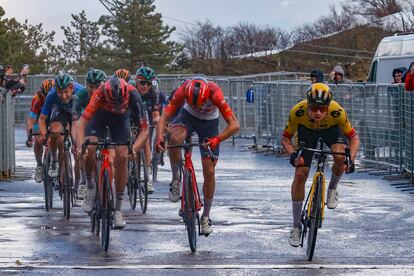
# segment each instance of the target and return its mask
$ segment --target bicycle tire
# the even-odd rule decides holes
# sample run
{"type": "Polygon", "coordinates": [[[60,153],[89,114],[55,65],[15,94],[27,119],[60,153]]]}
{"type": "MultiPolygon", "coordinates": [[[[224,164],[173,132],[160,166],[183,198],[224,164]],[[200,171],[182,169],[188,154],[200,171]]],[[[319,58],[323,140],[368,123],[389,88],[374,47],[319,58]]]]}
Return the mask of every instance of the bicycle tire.
{"type": "Polygon", "coordinates": [[[68,221],[70,217],[70,212],[72,200],[72,189],[73,180],[71,163],[71,159],[70,155],[66,152],[65,161],[64,184],[64,189],[63,193],[64,197],[64,216],[65,216],[68,221]]]}
{"type": "Polygon", "coordinates": [[[316,182],[317,185],[314,192],[313,196],[311,209],[309,221],[308,238],[307,243],[307,249],[306,254],[308,261],[312,261],[314,254],[316,244],[317,234],[319,226],[319,223],[321,219],[322,199],[322,190],[323,180],[321,175],[317,177],[316,182]]]}
{"type": "Polygon", "coordinates": [[[137,185],[138,193],[140,201],[140,205],[142,213],[146,213],[148,204],[148,180],[149,178],[148,173],[148,169],[146,163],[145,155],[143,150],[140,150],[140,151],[137,162],[138,166],[137,167],[137,172],[138,178],[137,185]]]}
{"type": "Polygon", "coordinates": [[[136,210],[137,198],[137,184],[136,186],[137,178],[135,169],[136,167],[136,160],[129,160],[128,163],[128,168],[129,172],[128,175],[127,192],[130,204],[132,210],[136,210]]]}
{"type": "Polygon", "coordinates": [[[159,161],[160,157],[160,153],[155,150],[156,146],[156,141],[155,137],[154,137],[151,149],[152,151],[151,161],[152,171],[152,179],[154,183],[157,180],[158,168],[159,161]]]}
{"type": "Polygon", "coordinates": [[[184,205],[183,216],[187,231],[188,239],[191,250],[195,253],[197,246],[197,238],[196,223],[197,221],[195,207],[195,202],[194,193],[192,185],[192,178],[191,174],[188,170],[184,169],[183,187],[184,189],[184,205]]]}
{"type": "Polygon", "coordinates": [[[101,216],[101,244],[104,251],[107,251],[109,247],[109,242],[111,227],[111,211],[112,213],[111,207],[111,203],[110,193],[111,195],[110,185],[111,185],[109,177],[109,173],[107,169],[105,169],[103,174],[102,189],[102,203],[100,212],[101,216]]]}
{"type": "Polygon", "coordinates": [[[45,154],[43,162],[44,184],[45,203],[45,207],[46,211],[49,211],[51,209],[50,202],[50,196],[51,198],[49,186],[52,186],[51,180],[48,175],[49,159],[49,153],[45,154]]]}

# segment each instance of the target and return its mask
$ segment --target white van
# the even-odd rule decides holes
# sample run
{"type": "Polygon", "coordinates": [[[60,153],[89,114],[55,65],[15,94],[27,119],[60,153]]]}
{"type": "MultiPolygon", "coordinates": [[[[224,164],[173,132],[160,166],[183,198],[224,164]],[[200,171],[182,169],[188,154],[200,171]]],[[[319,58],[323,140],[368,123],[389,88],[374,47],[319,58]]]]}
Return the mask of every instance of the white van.
{"type": "Polygon", "coordinates": [[[388,37],[383,38],[379,44],[372,62],[367,82],[378,83],[390,83],[393,81],[392,72],[394,68],[404,67],[408,68],[411,63],[414,62],[414,34],[408,35],[396,35],[388,37]]]}

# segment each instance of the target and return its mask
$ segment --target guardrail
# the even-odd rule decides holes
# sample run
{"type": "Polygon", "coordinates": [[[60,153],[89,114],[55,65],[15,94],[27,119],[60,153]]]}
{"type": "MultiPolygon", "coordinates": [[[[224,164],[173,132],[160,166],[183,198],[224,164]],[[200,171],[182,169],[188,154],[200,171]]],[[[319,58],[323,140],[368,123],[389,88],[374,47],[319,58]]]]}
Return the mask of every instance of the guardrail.
{"type": "Polygon", "coordinates": [[[14,101],[8,93],[3,97],[0,92],[0,180],[10,177],[15,168],[15,142],[14,119],[14,101]]]}

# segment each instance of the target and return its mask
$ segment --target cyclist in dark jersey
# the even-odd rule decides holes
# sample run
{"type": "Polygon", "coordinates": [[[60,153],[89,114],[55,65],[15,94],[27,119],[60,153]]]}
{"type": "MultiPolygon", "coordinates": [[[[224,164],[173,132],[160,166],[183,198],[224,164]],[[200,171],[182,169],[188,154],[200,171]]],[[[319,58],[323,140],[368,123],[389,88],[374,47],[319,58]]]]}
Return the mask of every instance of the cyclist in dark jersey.
{"type": "MultiPolygon", "coordinates": [[[[103,139],[108,127],[111,140],[116,143],[123,143],[131,140],[130,122],[132,117],[140,131],[133,144],[133,153],[136,154],[144,144],[148,137],[148,121],[145,115],[142,100],[139,94],[134,87],[121,78],[113,77],[97,88],[92,97],[89,103],[78,122],[77,139],[77,144],[83,144],[85,139],[85,128],[90,120],[96,137],[103,139]]],[[[117,146],[114,151],[110,150],[110,157],[109,161],[114,172],[115,176],[116,195],[114,219],[115,228],[120,229],[124,228],[126,224],[123,218],[121,211],[124,190],[127,184],[128,172],[128,149],[124,146],[117,146]],[[114,164],[116,164],[116,170],[114,170],[114,164]]],[[[77,147],[78,157],[81,157],[82,151],[81,147],[77,147]]]]}
{"type": "MultiPolygon", "coordinates": [[[[142,67],[137,70],[135,77],[136,79],[136,86],[137,90],[140,94],[143,100],[146,111],[149,119],[150,125],[156,125],[160,117],[161,104],[160,101],[160,93],[156,84],[155,77],[156,77],[155,73],[153,69],[149,67],[142,67]]],[[[145,145],[144,150],[146,156],[147,164],[148,168],[151,168],[151,156],[150,139],[153,137],[149,137],[149,138],[145,145]]],[[[148,182],[148,193],[150,194],[154,192],[154,189],[151,176],[148,182]]]]}

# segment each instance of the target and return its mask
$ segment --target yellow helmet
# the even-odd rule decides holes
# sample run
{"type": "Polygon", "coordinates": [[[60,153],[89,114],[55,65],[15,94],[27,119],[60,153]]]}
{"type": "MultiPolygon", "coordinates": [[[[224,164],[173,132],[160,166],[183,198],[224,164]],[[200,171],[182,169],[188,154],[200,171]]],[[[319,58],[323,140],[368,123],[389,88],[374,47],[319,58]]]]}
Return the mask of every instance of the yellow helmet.
{"type": "Polygon", "coordinates": [[[326,84],[322,83],[315,83],[310,86],[310,87],[307,92],[307,100],[309,105],[324,105],[328,106],[330,103],[332,99],[332,93],[330,89],[326,84]]]}

